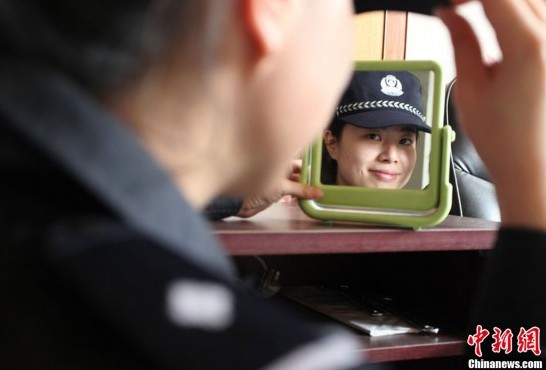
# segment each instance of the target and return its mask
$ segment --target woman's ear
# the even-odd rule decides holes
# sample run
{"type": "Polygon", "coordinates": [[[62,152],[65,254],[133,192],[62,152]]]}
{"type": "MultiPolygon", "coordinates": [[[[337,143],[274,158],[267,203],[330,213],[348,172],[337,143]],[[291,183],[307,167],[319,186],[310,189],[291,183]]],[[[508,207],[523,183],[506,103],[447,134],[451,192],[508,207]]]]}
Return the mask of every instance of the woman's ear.
{"type": "Polygon", "coordinates": [[[330,130],[325,130],[323,136],[324,143],[328,152],[328,153],[332,159],[337,160],[338,152],[338,140],[333,134],[330,130]]]}

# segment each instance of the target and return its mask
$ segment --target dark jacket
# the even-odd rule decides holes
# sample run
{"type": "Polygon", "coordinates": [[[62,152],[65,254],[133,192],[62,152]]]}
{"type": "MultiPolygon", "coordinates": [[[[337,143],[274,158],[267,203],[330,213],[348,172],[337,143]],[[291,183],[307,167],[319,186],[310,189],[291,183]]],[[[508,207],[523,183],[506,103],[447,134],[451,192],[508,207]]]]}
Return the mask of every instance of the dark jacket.
{"type": "Polygon", "coordinates": [[[231,216],[235,216],[240,210],[242,206],[243,200],[236,198],[223,197],[219,197],[215,199],[204,209],[203,214],[210,220],[218,220],[226,218],[231,216]]]}
{"type": "Polygon", "coordinates": [[[344,333],[321,333],[305,326],[276,304],[254,298],[236,285],[231,261],[225,256],[205,221],[192,210],[166,174],[145,151],[127,127],[106,112],[79,88],[58,73],[24,63],[3,60],[0,66],[0,253],[0,369],[7,369],[255,369],[276,361],[303,344],[315,344],[319,354],[329,340],[350,348],[354,340],[344,333]]]}

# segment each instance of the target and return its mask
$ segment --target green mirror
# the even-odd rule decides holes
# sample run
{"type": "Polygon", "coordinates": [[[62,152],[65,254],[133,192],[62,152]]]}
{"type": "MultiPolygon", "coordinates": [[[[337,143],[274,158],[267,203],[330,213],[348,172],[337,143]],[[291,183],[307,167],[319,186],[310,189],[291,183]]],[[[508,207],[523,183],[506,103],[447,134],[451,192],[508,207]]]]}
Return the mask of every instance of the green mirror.
{"type": "Polygon", "coordinates": [[[454,134],[449,126],[443,126],[444,86],[440,67],[432,61],[380,61],[376,62],[357,62],[352,80],[336,109],[332,123],[304,154],[301,181],[319,188],[326,194],[320,201],[301,200],[300,205],[304,212],[314,218],[327,221],[342,221],[374,223],[416,228],[435,225],[443,220],[450,210],[452,189],[449,183],[449,160],[451,143],[454,139],[454,134]]]}

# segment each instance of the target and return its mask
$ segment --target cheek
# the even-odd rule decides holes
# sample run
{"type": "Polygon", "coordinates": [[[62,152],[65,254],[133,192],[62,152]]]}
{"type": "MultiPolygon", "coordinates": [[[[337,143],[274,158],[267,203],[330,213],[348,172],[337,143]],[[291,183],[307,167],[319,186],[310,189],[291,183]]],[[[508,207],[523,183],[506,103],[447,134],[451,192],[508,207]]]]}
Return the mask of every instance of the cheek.
{"type": "Polygon", "coordinates": [[[352,145],[348,145],[344,146],[342,151],[340,151],[340,157],[344,167],[353,171],[359,171],[363,168],[368,166],[371,162],[375,156],[373,148],[368,145],[364,145],[361,143],[353,143],[352,145]]]}
{"type": "Polygon", "coordinates": [[[355,156],[360,166],[366,166],[376,159],[379,154],[379,150],[373,145],[361,143],[357,143],[359,144],[354,145],[353,150],[355,156]]]}
{"type": "Polygon", "coordinates": [[[415,166],[416,162],[416,152],[414,147],[412,150],[407,150],[404,154],[404,164],[410,174],[412,172],[415,166]]]}
{"type": "Polygon", "coordinates": [[[349,79],[352,66],[352,21],[350,2],[326,0],[314,0],[308,5],[316,10],[310,15],[306,14],[289,40],[284,46],[283,53],[276,56],[274,65],[264,65],[258,81],[268,89],[259,89],[249,100],[249,105],[256,113],[252,120],[256,125],[249,127],[244,136],[251,136],[248,145],[256,157],[251,162],[257,162],[261,173],[279,173],[275,170],[278,165],[286,166],[297,152],[305,148],[325,128],[333,114],[335,106],[349,79]]]}

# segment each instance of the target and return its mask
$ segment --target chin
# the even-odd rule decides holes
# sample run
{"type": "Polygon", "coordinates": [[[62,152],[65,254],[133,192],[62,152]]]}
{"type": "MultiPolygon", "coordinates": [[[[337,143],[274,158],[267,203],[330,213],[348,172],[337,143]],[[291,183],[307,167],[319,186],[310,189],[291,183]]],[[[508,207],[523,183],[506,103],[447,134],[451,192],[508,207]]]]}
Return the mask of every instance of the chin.
{"type": "Polygon", "coordinates": [[[269,173],[262,173],[265,171],[260,171],[260,173],[251,174],[251,175],[238,178],[237,180],[224,189],[223,195],[242,198],[250,195],[263,194],[271,191],[278,182],[280,177],[276,178],[269,173]]]}
{"type": "Polygon", "coordinates": [[[249,195],[258,193],[259,186],[251,182],[239,182],[232,184],[225,189],[222,193],[222,195],[233,197],[241,198],[245,197],[249,195]]]}

